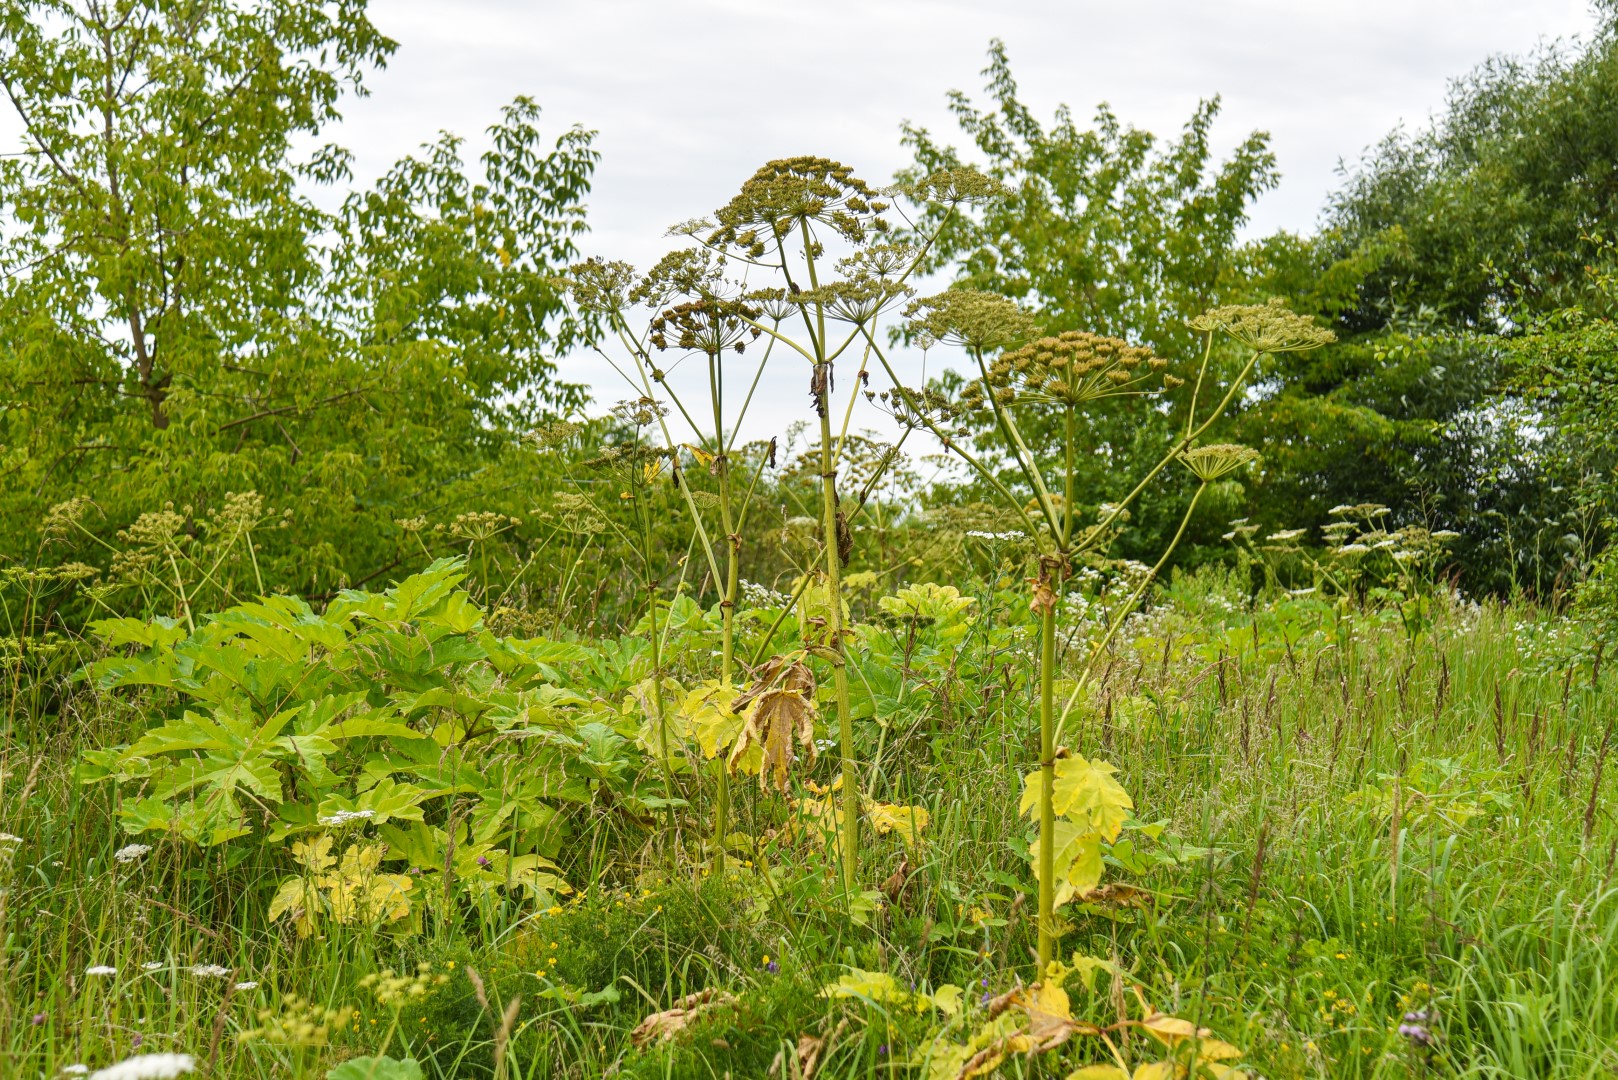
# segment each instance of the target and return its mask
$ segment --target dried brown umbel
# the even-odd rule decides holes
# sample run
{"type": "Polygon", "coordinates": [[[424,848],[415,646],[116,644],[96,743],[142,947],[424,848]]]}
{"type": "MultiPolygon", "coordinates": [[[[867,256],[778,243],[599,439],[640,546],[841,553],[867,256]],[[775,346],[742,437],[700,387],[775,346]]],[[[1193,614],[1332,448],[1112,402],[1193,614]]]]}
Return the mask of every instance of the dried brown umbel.
{"type": "Polygon", "coordinates": [[[650,324],[649,342],[660,351],[675,348],[700,352],[714,358],[726,351],[744,352],[747,343],[758,338],[762,332],[754,323],[762,313],[758,307],[739,301],[710,297],[677,305],[661,312],[650,324]]]}
{"type": "Polygon", "coordinates": [[[1305,351],[1335,342],[1334,332],[1316,325],[1312,318],[1289,311],[1281,299],[1276,298],[1263,305],[1234,305],[1215,308],[1189,321],[1190,328],[1205,333],[1222,332],[1257,352],[1270,353],[1305,351]]]}
{"type": "Polygon", "coordinates": [[[894,185],[884,190],[884,194],[906,196],[918,202],[934,202],[952,204],[979,202],[1008,195],[1010,191],[1004,184],[969,166],[938,170],[919,180],[913,182],[894,185]]]}
{"type": "MultiPolygon", "coordinates": [[[[1149,380],[1157,378],[1166,389],[1179,383],[1166,370],[1169,362],[1154,355],[1150,349],[1123,340],[1080,331],[1071,331],[1040,339],[1001,355],[987,369],[988,390],[1003,404],[1051,404],[1071,408],[1106,397],[1148,392],[1149,380]]],[[[974,383],[962,393],[964,407],[982,407],[984,390],[982,383],[974,383]]]]}
{"type": "Polygon", "coordinates": [[[852,280],[829,282],[813,289],[801,290],[790,297],[796,304],[824,311],[827,316],[856,325],[863,325],[872,321],[895,300],[909,295],[913,291],[893,281],[888,281],[869,276],[863,276],[852,280]]]}
{"type": "Polygon", "coordinates": [[[890,226],[879,216],[887,207],[876,190],[855,175],[850,167],[822,157],[800,156],[768,162],[754,174],[731,201],[717,212],[718,226],[706,239],[711,247],[737,249],[751,258],[761,258],[768,249],[768,242],[810,222],[822,223],[853,244],[863,242],[871,232],[885,233],[890,226]]]}
{"type": "Polygon", "coordinates": [[[1011,346],[1039,331],[1032,317],[1014,302],[996,294],[972,290],[953,289],[913,301],[904,309],[904,316],[910,320],[910,328],[924,348],[939,343],[959,344],[978,354],[1011,346]]]}
{"type": "Polygon", "coordinates": [[[565,282],[575,302],[582,309],[609,314],[619,312],[629,305],[629,294],[635,283],[635,270],[630,264],[620,261],[607,261],[596,257],[573,265],[565,282]]]}

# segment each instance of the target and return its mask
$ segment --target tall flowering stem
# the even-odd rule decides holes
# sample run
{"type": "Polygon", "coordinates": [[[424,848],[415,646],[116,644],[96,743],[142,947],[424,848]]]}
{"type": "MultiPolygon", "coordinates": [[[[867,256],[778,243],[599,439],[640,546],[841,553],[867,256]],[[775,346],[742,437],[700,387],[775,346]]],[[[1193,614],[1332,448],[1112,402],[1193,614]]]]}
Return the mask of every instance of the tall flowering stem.
{"type": "MultiPolygon", "coordinates": [[[[925,344],[948,343],[963,346],[979,373],[953,402],[931,390],[907,388],[870,338],[869,343],[895,383],[889,397],[901,422],[929,429],[1024,517],[1039,546],[1039,575],[1031,581],[1030,611],[1039,620],[1039,764],[1025,783],[1040,826],[1033,860],[1038,884],[1038,959],[1041,972],[1054,959],[1060,903],[1095,886],[1101,843],[1111,838],[1131,802],[1118,787],[1109,814],[1097,815],[1087,842],[1096,850],[1059,867],[1055,852],[1057,765],[1067,752],[1059,745],[1065,721],[1100,656],[1179,543],[1208,483],[1253,460],[1252,452],[1239,446],[1198,447],[1195,442],[1226,409],[1263,355],[1314,348],[1331,340],[1330,333],[1275,304],[1216,309],[1191,324],[1206,335],[1204,354],[1188,404],[1185,431],[1124,499],[1106,509],[1098,524],[1080,530],[1077,519],[1076,461],[1084,409],[1112,397],[1164,394],[1184,384],[1152,350],[1118,339],[1077,331],[1040,337],[1029,316],[1003,297],[967,290],[954,290],[913,302],[907,309],[913,334],[925,344]],[[1056,706],[1058,609],[1073,560],[1106,544],[1119,517],[1157,475],[1178,460],[1202,481],[1173,538],[1102,638],[1087,651],[1075,690],[1059,713],[1056,706]],[[962,416],[984,415],[1031,497],[1023,504],[963,442],[970,429],[953,426],[962,416]],[[1060,484],[1050,484],[1017,419],[1024,410],[1061,416],[1060,484]],[[1209,379],[1214,337],[1222,333],[1245,347],[1249,355],[1216,405],[1199,418],[1196,405],[1209,379]]],[[[1111,791],[1110,770],[1079,759],[1098,787],[1111,791]]]]}
{"type": "MultiPolygon", "coordinates": [[[[912,294],[906,283],[931,241],[916,245],[891,242],[887,199],[837,162],[813,156],[768,162],[710,219],[691,220],[673,230],[689,244],[669,254],[641,280],[621,264],[594,262],[574,267],[573,292],[578,303],[610,314],[609,323],[631,362],[619,371],[646,396],[666,395],[702,445],[694,456],[718,479],[718,537],[707,525],[681,469],[675,473],[721,598],[721,683],[729,691],[735,665],[733,624],[746,500],[738,508],[731,482],[731,449],[740,418],[726,424],[721,360],[762,338],[767,347],[805,360],[820,439],[812,454],[818,466],[825,612],[823,623],[806,620],[804,647],[831,668],[831,694],[841,758],[843,801],[838,836],[842,883],[849,896],[858,890],[860,798],[847,665],[842,576],[853,545],[852,512],[842,506],[836,478],[849,440],[848,428],[866,373],[854,380],[839,429],[832,418],[836,363],[851,348],[863,356],[878,320],[912,294]],[[712,425],[702,425],[674,392],[655,357],[665,352],[707,356],[712,425]],[[645,333],[631,333],[624,312],[639,305],[655,313],[645,333]]],[[[903,190],[913,198],[947,208],[995,194],[998,186],[973,170],[941,172],[903,190]]],[[[721,860],[728,807],[728,774],[720,769],[715,810],[715,860],[721,860]]],[[[663,433],[670,449],[689,445],[678,443],[666,422],[663,433]]]]}

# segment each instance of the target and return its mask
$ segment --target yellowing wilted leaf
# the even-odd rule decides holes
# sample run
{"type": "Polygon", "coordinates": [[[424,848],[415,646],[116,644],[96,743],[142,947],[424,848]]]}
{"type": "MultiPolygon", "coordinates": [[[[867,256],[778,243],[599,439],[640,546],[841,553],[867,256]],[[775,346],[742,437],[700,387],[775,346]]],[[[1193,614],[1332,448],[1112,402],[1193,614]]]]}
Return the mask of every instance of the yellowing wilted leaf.
{"type": "Polygon", "coordinates": [[[1116,769],[1106,762],[1074,756],[1056,761],[1053,789],[1053,805],[1056,813],[1092,827],[1108,842],[1116,839],[1133,806],[1132,799],[1114,777],[1116,769]]]}
{"type": "Polygon", "coordinates": [[[333,843],[332,836],[322,835],[312,840],[294,842],[291,846],[291,851],[294,858],[312,872],[318,874],[335,865],[336,859],[330,853],[333,843]]]}
{"type": "Polygon", "coordinates": [[[702,1014],[735,1003],[735,996],[711,987],[678,999],[670,1009],[647,1015],[631,1033],[631,1042],[638,1048],[643,1048],[653,1042],[669,1042],[702,1014]]]}
{"type": "Polygon", "coordinates": [[[867,819],[878,835],[884,835],[891,831],[897,834],[906,845],[914,845],[929,822],[929,812],[921,807],[871,802],[864,807],[867,819]]]}
{"type": "Polygon", "coordinates": [[[729,751],[743,727],[744,721],[739,712],[732,711],[731,705],[740,694],[736,688],[722,684],[716,680],[708,680],[689,692],[679,707],[687,728],[695,735],[704,758],[712,760],[723,751],[729,751]]]}
{"type": "Polygon", "coordinates": [[[728,767],[734,772],[753,748],[761,749],[760,784],[766,787],[773,781],[778,790],[785,791],[794,756],[793,743],[795,739],[807,752],[809,761],[813,762],[817,755],[814,745],[815,681],[812,673],[801,660],[779,655],[762,666],[754,686],[731,702],[732,709],[746,707],[741,730],[727,760],[728,767]]]}
{"type": "Polygon", "coordinates": [[[1130,1075],[1117,1065],[1104,1063],[1085,1066],[1069,1074],[1066,1080],[1132,1080],[1130,1075]]]}

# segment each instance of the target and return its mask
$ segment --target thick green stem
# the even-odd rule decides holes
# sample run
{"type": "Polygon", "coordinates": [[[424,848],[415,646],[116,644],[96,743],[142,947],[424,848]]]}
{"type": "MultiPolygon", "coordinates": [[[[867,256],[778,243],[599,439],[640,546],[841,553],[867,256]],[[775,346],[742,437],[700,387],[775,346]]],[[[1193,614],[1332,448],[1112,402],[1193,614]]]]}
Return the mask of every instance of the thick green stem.
{"type": "MultiPolygon", "coordinates": [[[[657,621],[658,582],[652,559],[650,523],[645,493],[632,487],[636,494],[640,511],[643,566],[645,570],[648,602],[649,635],[652,665],[652,690],[655,718],[658,728],[665,788],[664,798],[673,801],[675,793],[662,682],[662,654],[657,621]]],[[[672,805],[667,810],[669,838],[674,836],[674,815],[672,805]]],[[[670,851],[671,869],[673,862],[673,847],[670,851]]]]}
{"type": "MultiPolygon", "coordinates": [[[[732,684],[734,660],[734,614],[739,584],[740,539],[732,510],[728,450],[722,416],[722,385],[717,357],[710,357],[710,377],[714,416],[716,458],[721,524],[724,531],[725,569],[721,603],[722,631],[721,684],[728,688],[732,684]]],[[[713,867],[716,873],[723,873],[730,800],[728,765],[722,756],[717,763],[717,785],[714,815],[714,854],[713,867]]]]}
{"type": "Polygon", "coordinates": [[[833,676],[842,768],[844,821],[842,825],[841,858],[844,890],[851,896],[856,887],[858,866],[859,814],[858,782],[855,770],[855,751],[844,650],[841,596],[841,558],[838,548],[838,513],[835,477],[834,445],[829,412],[829,395],[822,386],[820,401],[823,530],[826,546],[827,646],[832,653],[833,676]]]}
{"type": "Polygon", "coordinates": [[[1054,692],[1056,660],[1056,605],[1053,598],[1041,608],[1040,711],[1040,764],[1042,783],[1039,811],[1040,817],[1037,858],[1038,880],[1038,972],[1043,973],[1054,956],[1055,947],[1054,924],[1054,826],[1055,820],[1053,796],[1055,753],[1054,692]]]}

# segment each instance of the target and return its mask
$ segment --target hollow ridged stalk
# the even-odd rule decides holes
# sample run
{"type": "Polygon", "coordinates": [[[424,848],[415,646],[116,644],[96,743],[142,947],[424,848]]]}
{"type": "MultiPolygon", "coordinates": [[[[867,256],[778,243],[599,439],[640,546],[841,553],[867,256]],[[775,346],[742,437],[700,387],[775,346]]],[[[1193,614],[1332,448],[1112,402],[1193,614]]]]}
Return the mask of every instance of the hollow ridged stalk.
{"type": "Polygon", "coordinates": [[[828,647],[832,651],[833,678],[842,765],[843,801],[843,822],[841,828],[841,855],[843,887],[850,896],[855,891],[858,870],[859,802],[853,728],[850,715],[848,681],[844,653],[840,554],[838,548],[838,513],[828,391],[824,383],[819,390],[820,406],[823,529],[827,544],[826,559],[828,618],[828,647]]]}
{"type": "Polygon", "coordinates": [[[1038,970],[1042,974],[1054,956],[1055,945],[1054,928],[1054,785],[1055,739],[1054,693],[1056,660],[1056,607],[1053,596],[1052,602],[1043,606],[1041,612],[1040,709],[1040,763],[1042,786],[1039,802],[1038,867],[1038,970]]]}
{"type": "MultiPolygon", "coordinates": [[[[719,496],[722,526],[725,532],[726,566],[721,606],[722,628],[721,684],[727,688],[732,685],[734,660],[734,613],[739,584],[739,553],[740,539],[736,532],[730,496],[728,459],[722,453],[718,460],[719,496]]],[[[717,779],[714,818],[714,868],[716,872],[723,872],[730,799],[729,773],[725,758],[722,754],[717,761],[717,779]]],[[[719,423],[716,393],[715,398],[717,445],[723,450],[723,428],[719,423]]]]}

